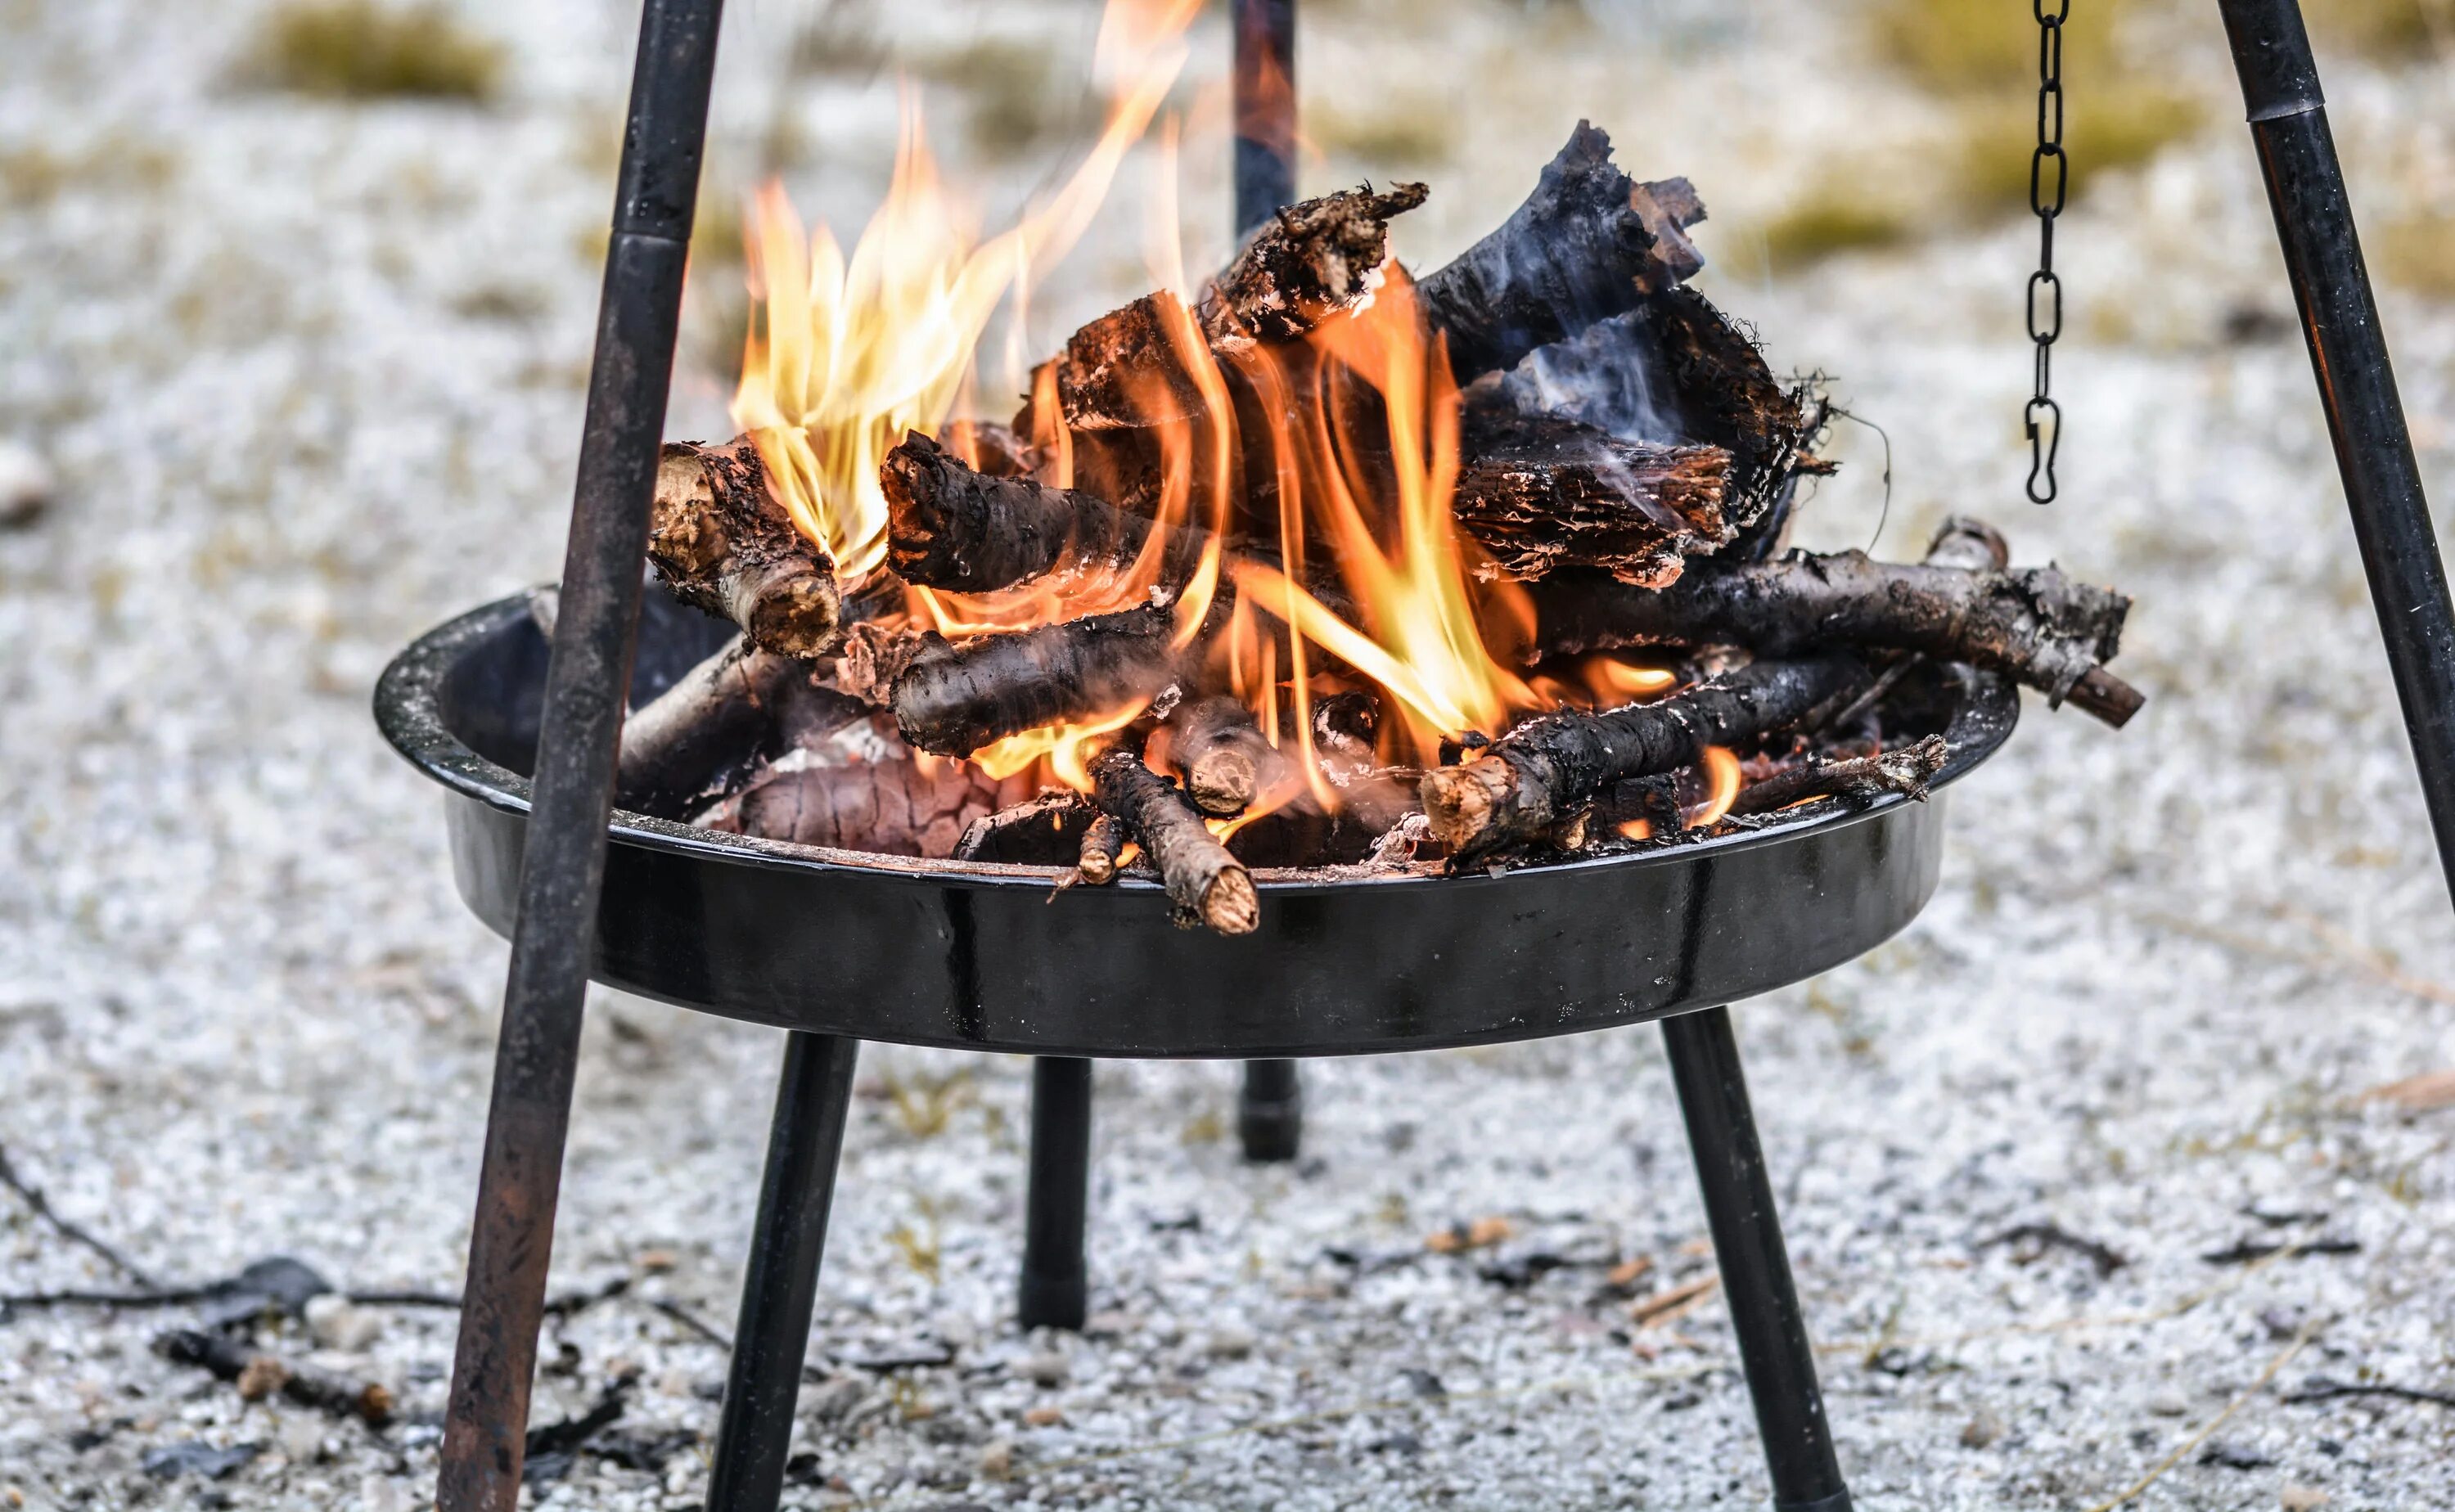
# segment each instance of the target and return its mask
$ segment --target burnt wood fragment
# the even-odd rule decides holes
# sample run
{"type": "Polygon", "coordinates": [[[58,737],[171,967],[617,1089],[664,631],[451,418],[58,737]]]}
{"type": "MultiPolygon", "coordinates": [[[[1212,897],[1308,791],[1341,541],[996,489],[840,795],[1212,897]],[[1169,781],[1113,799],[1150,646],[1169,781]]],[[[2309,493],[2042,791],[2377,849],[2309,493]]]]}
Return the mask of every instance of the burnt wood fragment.
{"type": "Polygon", "coordinates": [[[921,762],[910,760],[856,761],[769,772],[701,822],[756,838],[901,856],[938,858],[953,857],[969,827],[997,809],[1000,786],[975,766],[954,761],[921,762]]]}
{"type": "Polygon", "coordinates": [[[814,657],[833,644],[842,615],[842,600],[827,550],[801,534],[768,488],[765,466],[751,436],[743,435],[722,444],[670,443],[663,449],[653,504],[649,554],[669,589],[685,603],[738,625],[753,645],[786,656],[814,657]]]}
{"type": "Polygon", "coordinates": [[[1811,725],[1816,716],[1843,706],[1873,680],[1863,661],[1847,652],[1825,651],[1789,660],[1764,660],[1657,700],[1596,716],[1568,709],[1531,719],[1465,763],[1427,772],[1419,789],[1433,836],[1453,850],[1453,868],[1509,849],[1545,843],[1575,827],[1585,804],[1608,784],[1695,764],[1708,746],[1745,746],[1780,731],[1811,725]]]}
{"type": "Polygon", "coordinates": [[[1065,790],[1044,793],[971,821],[953,851],[954,859],[1026,865],[1070,865],[1085,832],[1097,820],[1097,813],[1081,796],[1065,790]]]}
{"type": "Polygon", "coordinates": [[[1208,815],[1230,816],[1243,813],[1285,770],[1278,752],[1268,743],[1249,712],[1233,696],[1218,696],[1185,701],[1170,718],[1173,736],[1168,755],[1169,763],[1184,775],[1187,791],[1195,806],[1208,815]]]}
{"type": "Polygon", "coordinates": [[[1930,735],[1912,744],[1872,756],[1836,759],[1809,758],[1742,788],[1727,812],[1732,816],[1765,815],[1816,798],[1836,797],[1850,804],[1862,804],[1890,794],[1923,799],[1929,783],[1942,768],[1950,750],[1940,735],[1930,735]]]}
{"type": "Polygon", "coordinates": [[[903,737],[915,749],[949,756],[966,756],[1008,735],[1087,716],[1156,696],[1174,680],[1187,657],[1174,644],[1174,615],[1167,608],[1151,606],[1006,633],[988,634],[955,644],[933,633],[926,636],[895,684],[891,703],[903,737]]]}
{"type": "Polygon", "coordinates": [[[1464,416],[1454,506],[1457,521],[1490,554],[1475,567],[1484,579],[1535,580],[1571,566],[1598,568],[1626,583],[1657,587],[1676,578],[1688,554],[1714,552],[1747,519],[1732,517],[1724,508],[1731,454],[1717,447],[1625,441],[1572,419],[1471,405],[1464,416]]]}
{"type": "Polygon", "coordinates": [[[1139,842],[1146,858],[1159,874],[1171,903],[1173,918],[1183,927],[1202,924],[1222,935],[1249,934],[1258,924],[1258,897],[1249,873],[1208,830],[1201,816],[1174,784],[1151,771],[1134,751],[1121,747],[1106,752],[1093,764],[1094,800],[1102,811],[1119,819],[1139,842]]]}
{"type": "Polygon", "coordinates": [[[1084,829],[1077,851],[1076,871],[1079,880],[1091,885],[1105,885],[1113,880],[1124,860],[1125,849],[1130,838],[1126,822],[1113,814],[1099,812],[1084,829]]]}
{"type": "MultiPolygon", "coordinates": [[[[1117,573],[1131,565],[1144,550],[1153,528],[1149,518],[1115,508],[1083,491],[1050,488],[1026,477],[985,475],[927,436],[914,433],[889,454],[880,471],[889,511],[889,565],[904,581],[947,591],[984,593],[1013,586],[1065,566],[1117,573]]],[[[1170,533],[1159,575],[1161,582],[1179,585],[1194,573],[1208,539],[1207,533],[1189,525],[1170,533]]]]}
{"type": "Polygon", "coordinates": [[[622,805],[639,812],[672,817],[687,809],[731,768],[760,756],[772,741],[778,695],[788,680],[808,676],[804,662],[756,648],[738,636],[623,721],[616,791],[622,805]]]}

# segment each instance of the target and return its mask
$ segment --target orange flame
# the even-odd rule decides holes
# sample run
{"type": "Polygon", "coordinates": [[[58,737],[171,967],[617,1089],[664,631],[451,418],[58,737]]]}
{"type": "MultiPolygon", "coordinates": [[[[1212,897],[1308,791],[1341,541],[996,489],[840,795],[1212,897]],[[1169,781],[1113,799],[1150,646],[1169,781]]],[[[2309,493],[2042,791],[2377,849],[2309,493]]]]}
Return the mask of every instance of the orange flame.
{"type": "Polygon", "coordinates": [[[1704,828],[1717,822],[1730,811],[1741,785],[1740,764],[1734,753],[1724,747],[1713,746],[1704,750],[1700,763],[1708,784],[1707,797],[1687,818],[1687,829],[1704,828]]]}

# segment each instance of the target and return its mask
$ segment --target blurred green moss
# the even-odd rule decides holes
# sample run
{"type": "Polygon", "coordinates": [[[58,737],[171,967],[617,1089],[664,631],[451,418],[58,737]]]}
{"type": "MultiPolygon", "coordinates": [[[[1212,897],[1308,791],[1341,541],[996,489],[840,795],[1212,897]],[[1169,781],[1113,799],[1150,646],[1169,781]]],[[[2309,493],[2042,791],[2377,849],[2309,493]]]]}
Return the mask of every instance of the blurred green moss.
{"type": "Polygon", "coordinates": [[[1089,118],[1090,102],[1080,87],[1061,87],[1055,53],[1045,45],[1014,38],[982,37],[953,50],[913,57],[907,64],[914,76],[950,91],[963,105],[968,144],[985,158],[1007,159],[1023,156],[1079,127],[1089,118]]]}
{"type": "Polygon", "coordinates": [[[266,86],[306,94],[349,99],[405,97],[486,102],[494,97],[506,71],[506,52],[499,43],[467,27],[449,7],[439,3],[387,4],[373,0],[285,0],[265,14],[242,71],[266,86]]]}
{"type": "Polygon", "coordinates": [[[1370,109],[1363,110],[1341,104],[1307,102],[1301,117],[1306,131],[1327,154],[1354,159],[1378,170],[1436,168],[1451,162],[1458,147],[1461,116],[1451,100],[1430,93],[1396,93],[1370,109]]]}
{"type": "Polygon", "coordinates": [[[2305,20],[2314,45],[2324,50],[2347,51],[2384,61],[2398,61],[2429,54],[2435,49],[2455,42],[2455,0],[2304,0],[2305,20]]]}
{"type": "MultiPolygon", "coordinates": [[[[2098,173],[2144,166],[2172,145],[2196,133],[2208,118],[2205,107],[2196,98],[2135,76],[2119,76],[2083,91],[2074,85],[2064,135],[2069,177],[2066,200],[2077,203],[2098,173]]],[[[1958,208],[1968,213],[1985,214],[2027,208],[2036,123],[2032,108],[2007,109],[1994,102],[1972,102],[1965,107],[1952,185],[1958,208]]],[[[2051,196],[2051,179],[2040,190],[2051,196]]]]}
{"type": "Polygon", "coordinates": [[[1767,271],[1783,274],[1837,253],[1895,246],[1911,239],[1917,228],[1912,214],[1901,205],[1871,197],[1863,185],[1820,184],[1781,212],[1762,228],[1762,255],[1767,271]]]}
{"type": "MultiPolygon", "coordinates": [[[[2029,0],[1877,0],[1869,15],[1870,36],[1878,56],[1935,93],[1950,94],[1972,91],[1997,91],[2039,80],[2039,30],[2029,0]]],[[[2136,9],[2140,0],[2093,0],[2075,9],[2063,39],[2063,69],[2075,79],[2102,74],[2115,64],[2115,33],[2124,10],[2136,9]]]]}

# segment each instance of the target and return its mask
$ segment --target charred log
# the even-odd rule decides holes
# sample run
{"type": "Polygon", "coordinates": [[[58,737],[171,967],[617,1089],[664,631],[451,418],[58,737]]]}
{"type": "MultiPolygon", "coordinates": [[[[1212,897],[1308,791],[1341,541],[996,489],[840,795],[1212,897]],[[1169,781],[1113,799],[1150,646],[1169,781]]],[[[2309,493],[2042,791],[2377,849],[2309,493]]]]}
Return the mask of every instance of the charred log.
{"type": "Polygon", "coordinates": [[[1097,807],[1119,820],[1141,845],[1144,855],[1160,876],[1180,926],[1204,925],[1222,935],[1250,933],[1258,924],[1258,898],[1249,873],[1210,832],[1198,813],[1175,785],[1151,771],[1134,751],[1121,747],[1106,753],[1092,766],[1097,807]]]}
{"type": "Polygon", "coordinates": [[[768,489],[765,467],[752,438],[745,435],[718,446],[673,442],[664,448],[657,482],[648,552],[667,585],[683,602],[737,624],[754,646],[786,656],[814,657],[833,643],[842,616],[841,597],[828,553],[801,534],[768,489]]]}
{"type": "Polygon", "coordinates": [[[928,640],[928,633],[903,621],[887,623],[864,621],[848,626],[831,653],[819,660],[820,678],[844,696],[872,707],[888,708],[896,682],[928,640]]]}
{"type": "Polygon", "coordinates": [[[1727,813],[1734,817],[1764,815],[1815,799],[1834,796],[1852,804],[1863,804],[1889,794],[1923,799],[1929,784],[1946,762],[1950,747],[1940,735],[1930,735],[1908,746],[1872,756],[1832,760],[1812,757],[1742,788],[1727,813]]]}
{"type": "Polygon", "coordinates": [[[1388,221],[1424,203],[1429,191],[1420,183],[1398,183],[1383,193],[1364,189],[1338,192],[1283,209],[1252,236],[1203,296],[1195,312],[1204,331],[1216,347],[1232,347],[1236,341],[1281,342],[1300,336],[1334,313],[1348,309],[1369,287],[1388,253],[1388,221]]]}
{"type": "Polygon", "coordinates": [[[1775,657],[1827,644],[1906,650],[1999,671],[2043,692],[2058,705],[2067,698],[2114,724],[2138,706],[2137,695],[2100,666],[2116,655],[2130,600],[2118,593],[2073,581],[2053,567],[1983,573],[1938,566],[1877,563],[1856,551],[1821,556],[1797,554],[1765,564],[1699,561],[1667,589],[1636,590],[1593,575],[1555,578],[1534,587],[1538,644],[1553,654],[1654,644],[1733,643],[1775,657]]]}
{"type": "Polygon", "coordinates": [[[1460,381],[1512,365],[1531,352],[1634,307],[1649,295],[1661,294],[1702,265],[1683,228],[1704,218],[1703,207],[1684,179],[1639,186],[1612,163],[1609,135],[1582,120],[1563,149],[1543,171],[1533,192],[1505,223],[1448,265],[1419,280],[1420,292],[1431,328],[1446,337],[1451,370],[1460,381]]]}
{"type": "Polygon", "coordinates": [[[1173,736],[1168,760],[1184,775],[1187,792],[1197,808],[1213,816],[1231,816],[1243,813],[1284,772],[1284,762],[1243,704],[1232,696],[1220,696],[1187,701],[1170,717],[1173,736]]]}
{"type": "MultiPolygon", "coordinates": [[[[1025,476],[987,476],[924,435],[915,433],[889,454],[880,472],[889,509],[889,566],[907,582],[949,591],[982,593],[1013,586],[1066,565],[1115,572],[1131,564],[1142,552],[1153,528],[1149,518],[1115,508],[1085,492],[1046,487],[1025,476]]],[[[1164,582],[1180,583],[1192,575],[1207,541],[1207,533],[1188,527],[1170,533],[1160,575],[1164,582]]]]}
{"type": "Polygon", "coordinates": [[[1174,640],[1174,618],[1168,609],[1153,606],[950,643],[932,632],[895,683],[891,705],[904,740],[916,749],[949,756],[966,756],[1008,735],[1078,718],[1158,695],[1175,679],[1187,658],[1174,640]]]}
{"type": "Polygon", "coordinates": [[[1575,824],[1585,804],[1609,783],[1670,771],[1698,762],[1706,747],[1749,744],[1778,732],[1813,724],[1816,716],[1844,705],[1872,680],[1864,662],[1845,652],[1827,651],[1791,660],[1766,660],[1658,700],[1599,715],[1564,711],[1532,719],[1467,762],[1426,773],[1419,791],[1434,836],[1455,852],[1452,866],[1467,864],[1504,850],[1550,842],[1575,824]]]}
{"type": "Polygon", "coordinates": [[[978,818],[967,827],[952,853],[955,859],[1012,864],[1042,865],[1069,865],[1085,833],[1101,816],[1076,793],[1060,791],[1045,793],[978,818]]]}
{"type": "Polygon", "coordinates": [[[1125,858],[1125,851],[1131,839],[1126,825],[1115,815],[1103,812],[1097,814],[1084,829],[1077,851],[1076,874],[1079,880],[1091,885],[1105,885],[1113,880],[1125,858]]]}
{"type": "Polygon", "coordinates": [[[1483,577],[1523,581],[1542,578],[1566,566],[1596,567],[1626,583],[1657,587],[1676,578],[1688,554],[1714,552],[1745,519],[1725,511],[1725,493],[1732,458],[1720,448],[1624,441],[1575,421],[1556,416],[1532,416],[1493,407],[1473,406],[1464,418],[1454,511],[1461,525],[1491,554],[1476,568],[1483,577]]]}
{"type": "Polygon", "coordinates": [[[777,695],[789,679],[806,676],[806,668],[795,659],[754,648],[738,636],[623,722],[618,772],[618,795],[624,807],[668,817],[683,812],[731,767],[759,755],[774,734],[777,695]]]}

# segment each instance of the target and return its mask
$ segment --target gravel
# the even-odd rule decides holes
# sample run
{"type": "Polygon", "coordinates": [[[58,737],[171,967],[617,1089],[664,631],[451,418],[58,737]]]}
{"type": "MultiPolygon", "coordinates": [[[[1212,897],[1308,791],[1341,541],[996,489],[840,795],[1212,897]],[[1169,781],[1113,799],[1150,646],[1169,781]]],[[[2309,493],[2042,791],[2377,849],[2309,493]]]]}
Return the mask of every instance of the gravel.
{"type": "MultiPolygon", "coordinates": [[[[2364,1089],[2455,1062],[2455,935],[2252,166],[2229,108],[2148,169],[2101,180],[2063,227],[2075,334],[2058,353],[2066,496],[2050,511],[2018,505],[2027,359],[2016,311],[2034,232],[1978,224],[1776,280],[1711,275],[1784,364],[1830,372],[1875,433],[1845,426],[1808,540],[1908,555],[1948,509],[1991,514],[2017,550],[2140,596],[2121,669],[2152,700],[2121,736],[2034,705],[2011,750],[1951,797],[1956,833],[1940,895],[1915,927],[1862,960],[1737,1013],[1844,1464],[1870,1508],[2091,1508],[2171,1460],[2144,1508],[2443,1506],[2449,1410],[2384,1395],[2289,1401],[2313,1379],[2454,1389],[2455,1114],[2364,1100],[2364,1089]],[[2041,1223],[2111,1248],[2119,1268],[2061,1244],[1987,1240],[2041,1223]],[[2359,1246],[2213,1265],[2210,1253],[2325,1239],[2359,1246]]],[[[254,5],[32,8],[0,64],[0,431],[49,481],[50,507],[0,534],[0,1146],[54,1207],[172,1282],[291,1254],[353,1291],[457,1287],[504,956],[451,896],[433,796],[375,739],[365,701],[385,656],[424,625],[554,573],[568,493],[631,6],[553,0],[483,8],[517,62],[499,106],[300,103],[233,82],[254,5]]],[[[1544,1043],[1309,1066],[1307,1159],[1268,1169],[1237,1160],[1227,1067],[1119,1062],[1099,1067],[1091,1330],[1032,1339],[1011,1327],[1029,1070],[1020,1059],[865,1049],[786,1501],[807,1507],[1638,1508],[1762,1504],[1768,1493],[1719,1294],[1648,1328],[1628,1308],[1711,1267],[1658,1037],[1644,1028],[1544,1043]],[[1434,1255],[1425,1237],[1488,1216],[1512,1221],[1491,1248],[1434,1255]]],[[[630,1285],[549,1327],[535,1421],[575,1419],[626,1381],[620,1421],[533,1487],[539,1505],[681,1509],[701,1500],[723,1354],[657,1301],[729,1327],[779,1044],[776,1035],[605,994],[590,1013],[552,1286],[630,1285]]],[[[1918,107],[1854,64],[1827,7],[1654,5],[1577,31],[1565,11],[1453,3],[1436,27],[1366,34],[1374,7],[1338,8],[1308,44],[1317,75],[1489,79],[1402,254],[1435,261],[1514,199],[1579,108],[1619,132],[1632,169],[1692,173],[1716,212],[1704,246],[1730,267],[1800,165],[1844,166],[1836,138],[1915,134],[1918,107]]],[[[146,1346],[192,1312],[28,1307],[0,1317],[0,1505],[412,1509],[431,1495],[453,1315],[436,1307],[338,1301],[263,1329],[269,1348],[392,1388],[400,1414],[381,1436],[174,1368],[146,1346]]],[[[893,85],[852,71],[787,79],[789,16],[769,6],[736,18],[715,162],[738,166],[798,131],[797,191],[854,225],[883,179],[893,85]]],[[[2439,69],[2329,64],[2331,106],[2364,213],[2447,191],[2455,103],[2439,69]]],[[[2455,498],[2455,309],[2390,292],[2384,307],[2429,482],[2455,498]]],[[[1138,281],[1140,176],[1126,173],[1113,238],[1087,248],[1034,305],[1041,342],[1138,281]]],[[[12,1196],[0,1196],[0,1285],[12,1292],[126,1284],[12,1196]]],[[[729,379],[722,262],[712,252],[672,431],[715,433],[729,379]]],[[[913,54],[1002,27],[1080,52],[1088,12],[1009,3],[915,21],[913,54]]],[[[1185,164],[1194,252],[1219,242],[1215,113],[1185,164]]],[[[2222,102],[2224,62],[2207,25],[2176,45],[2171,72],[2222,102]]]]}

